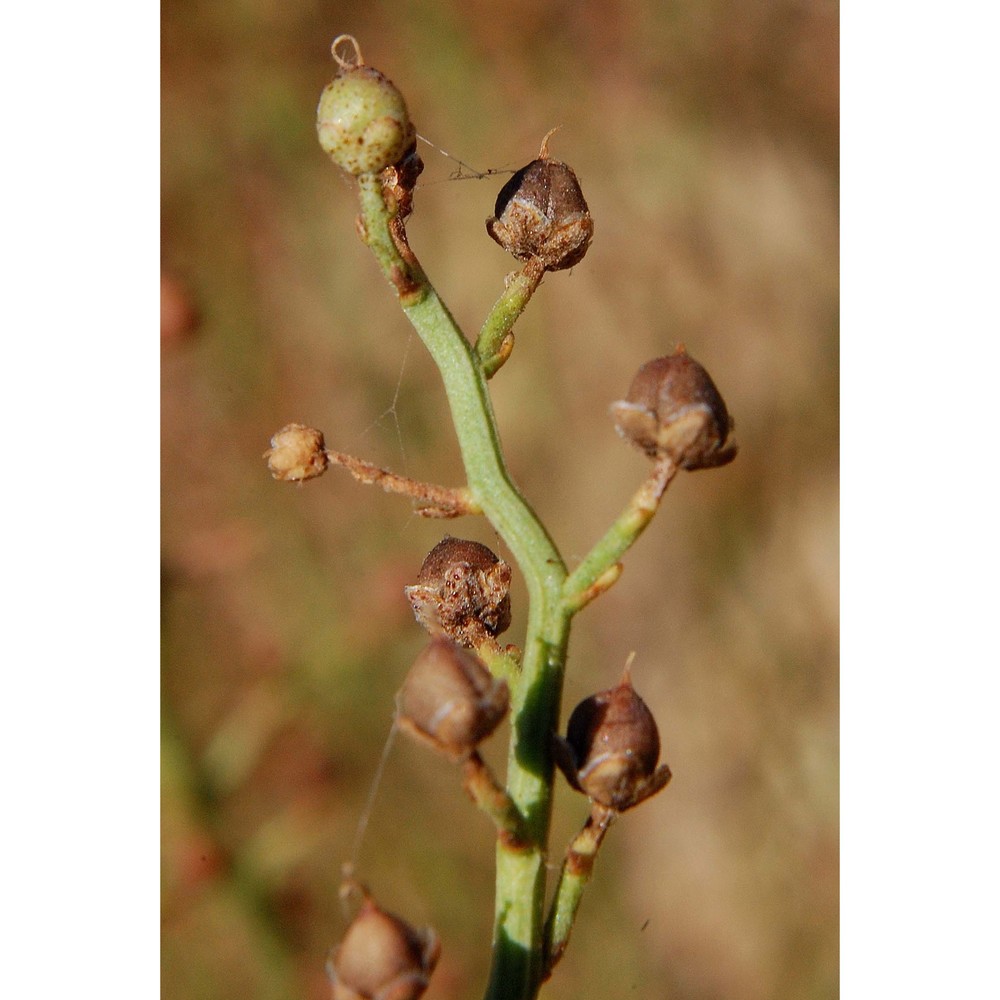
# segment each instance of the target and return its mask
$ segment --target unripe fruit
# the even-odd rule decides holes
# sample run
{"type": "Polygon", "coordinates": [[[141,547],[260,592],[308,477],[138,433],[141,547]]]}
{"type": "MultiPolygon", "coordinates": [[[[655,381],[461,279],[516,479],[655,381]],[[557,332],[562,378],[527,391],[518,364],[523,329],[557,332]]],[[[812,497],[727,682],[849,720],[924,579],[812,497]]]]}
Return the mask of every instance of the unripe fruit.
{"type": "Polygon", "coordinates": [[[360,62],[360,58],[356,65],[341,62],[342,72],[322,92],[317,111],[317,128],[320,144],[336,163],[355,176],[368,173],[376,173],[398,162],[415,142],[415,129],[410,119],[402,94],[381,72],[360,62]]]}
{"type": "Polygon", "coordinates": [[[687,470],[716,467],[732,461],[739,449],[728,438],[733,423],[723,399],[707,371],[680,346],[674,354],[652,360],[641,367],[633,380],[625,400],[612,404],[611,413],[618,432],[653,458],[667,456],[677,465],[687,470]]]}
{"type": "Polygon", "coordinates": [[[505,681],[494,677],[479,657],[444,636],[435,636],[413,663],[397,698],[397,720],[401,728],[454,759],[466,757],[497,728],[509,709],[509,692],[505,681]]]}

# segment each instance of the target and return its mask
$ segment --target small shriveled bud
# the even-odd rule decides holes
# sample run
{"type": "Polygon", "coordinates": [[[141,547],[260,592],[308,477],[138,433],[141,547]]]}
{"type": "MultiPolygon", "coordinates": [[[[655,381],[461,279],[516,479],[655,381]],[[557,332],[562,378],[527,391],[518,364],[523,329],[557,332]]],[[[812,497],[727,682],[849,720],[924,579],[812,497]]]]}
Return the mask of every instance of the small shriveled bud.
{"type": "Polygon", "coordinates": [[[322,92],[317,111],[317,129],[321,147],[340,166],[355,176],[367,173],[376,173],[400,161],[415,141],[416,132],[409,116],[403,96],[390,80],[377,70],[363,63],[356,41],[349,36],[342,36],[333,43],[334,56],[340,66],[340,73],[322,92]],[[345,40],[354,45],[355,54],[352,60],[342,59],[336,52],[337,44],[345,40]]]}
{"type": "Polygon", "coordinates": [[[666,763],[657,767],[660,751],[659,733],[652,714],[632,686],[627,668],[621,684],[587,698],[576,707],[569,720],[566,739],[556,742],[556,760],[571,785],[605,807],[620,812],[635,806],[664,787],[672,775],[666,763]]]}
{"type": "Polygon", "coordinates": [[[433,548],[423,562],[415,584],[404,588],[417,620],[431,634],[442,632],[467,648],[476,648],[505,631],[510,626],[511,616],[509,593],[512,569],[486,546],[474,541],[447,536],[433,548]]]}
{"type": "Polygon", "coordinates": [[[591,242],[594,224],[575,173],[567,164],[549,158],[547,148],[548,134],[543,141],[538,158],[516,172],[500,191],[495,205],[494,216],[487,220],[486,229],[491,238],[516,258],[523,261],[538,260],[545,270],[553,271],[570,268],[582,260],[591,242]]]}
{"type": "Polygon", "coordinates": [[[415,660],[397,697],[397,720],[401,728],[454,759],[466,757],[497,728],[509,709],[509,694],[506,682],[493,676],[479,657],[444,636],[436,636],[415,660]]]}
{"type": "Polygon", "coordinates": [[[271,438],[271,447],[264,454],[273,478],[282,481],[300,481],[316,477],[326,471],[328,463],[323,434],[319,430],[300,424],[288,424],[271,438]]]}
{"type": "Polygon", "coordinates": [[[327,966],[333,985],[333,1000],[417,1000],[425,991],[440,953],[440,944],[433,929],[415,930],[398,917],[381,909],[368,895],[327,966]]]}
{"type": "Polygon", "coordinates": [[[611,413],[618,432],[653,458],[667,456],[679,467],[689,470],[717,467],[732,461],[738,451],[736,443],[728,440],[733,423],[722,397],[705,369],[680,346],[674,354],[654,359],[641,367],[633,380],[626,399],[612,404],[611,413]]]}

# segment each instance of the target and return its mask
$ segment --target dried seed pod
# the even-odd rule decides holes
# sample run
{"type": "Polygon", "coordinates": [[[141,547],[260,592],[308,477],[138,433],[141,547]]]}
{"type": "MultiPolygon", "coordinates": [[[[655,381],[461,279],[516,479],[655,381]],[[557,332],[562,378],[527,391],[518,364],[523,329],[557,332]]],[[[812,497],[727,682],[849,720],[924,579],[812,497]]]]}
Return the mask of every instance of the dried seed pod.
{"type": "Polygon", "coordinates": [[[367,173],[376,173],[398,162],[415,142],[416,133],[400,91],[379,71],[363,63],[357,44],[351,36],[342,36],[333,43],[334,56],[341,68],[339,75],[322,92],[317,111],[317,128],[320,145],[337,164],[355,176],[367,173]],[[351,62],[336,55],[336,46],[345,39],[354,44],[355,56],[351,62]]]}
{"type": "Polygon", "coordinates": [[[397,697],[397,720],[401,728],[454,759],[466,757],[497,728],[509,709],[509,691],[505,681],[494,677],[479,657],[444,636],[435,636],[414,662],[397,697]]]}
{"type": "Polygon", "coordinates": [[[509,627],[511,619],[509,591],[512,570],[486,546],[474,541],[446,536],[425,558],[415,584],[405,588],[417,621],[432,634],[442,632],[464,646],[473,649],[493,639],[509,627]]]}
{"type": "Polygon", "coordinates": [[[425,991],[439,956],[441,946],[433,929],[415,930],[397,916],[381,909],[368,894],[328,965],[328,971],[333,983],[333,1000],[417,1000],[425,991]]]}
{"type": "Polygon", "coordinates": [[[682,344],[674,354],[649,361],[641,367],[633,380],[626,399],[612,404],[611,413],[618,432],[653,458],[668,456],[676,465],[688,470],[716,467],[732,461],[738,450],[736,443],[727,441],[733,424],[724,401],[706,370],[689,356],[682,344]]]}
{"type": "Polygon", "coordinates": [[[619,686],[598,693],[582,701],[570,716],[566,739],[556,738],[555,751],[556,761],[571,785],[605,807],[620,812],[633,807],[663,788],[671,778],[671,772],[666,763],[657,767],[660,751],[659,733],[652,714],[632,686],[627,667],[619,686]]]}
{"type": "Polygon", "coordinates": [[[271,438],[271,447],[264,454],[273,478],[283,481],[300,481],[318,476],[325,472],[328,464],[323,434],[319,430],[300,424],[288,424],[271,438]]]}
{"type": "Polygon", "coordinates": [[[495,204],[494,215],[487,220],[486,229],[491,238],[516,258],[523,261],[538,260],[545,270],[553,271],[570,268],[582,260],[591,242],[594,224],[575,173],[567,164],[549,158],[547,148],[550,132],[543,141],[538,158],[516,172],[500,191],[495,204]]]}

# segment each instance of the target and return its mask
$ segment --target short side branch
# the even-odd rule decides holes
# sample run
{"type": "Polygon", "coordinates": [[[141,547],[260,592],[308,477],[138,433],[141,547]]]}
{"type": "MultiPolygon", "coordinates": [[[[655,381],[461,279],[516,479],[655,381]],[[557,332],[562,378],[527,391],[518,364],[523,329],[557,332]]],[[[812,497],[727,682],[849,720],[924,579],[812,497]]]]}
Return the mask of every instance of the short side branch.
{"type": "Polygon", "coordinates": [[[564,606],[568,614],[574,615],[596,597],[615,583],[620,575],[619,559],[634,543],[652,519],[667,488],[680,468],[668,457],[661,457],[655,464],[650,474],[603,537],[565,581],[563,588],[564,606]]]}
{"type": "Polygon", "coordinates": [[[522,313],[544,275],[544,266],[536,259],[532,259],[519,271],[510,276],[504,292],[494,305],[481,330],[475,348],[486,377],[490,379],[508,359],[514,346],[513,326],[522,313]]]}
{"type": "Polygon", "coordinates": [[[439,518],[450,518],[483,512],[466,487],[448,487],[423,482],[397,474],[351,455],[327,449],[326,455],[330,463],[343,467],[358,481],[367,485],[377,485],[387,492],[408,496],[418,502],[417,512],[424,517],[439,518]]]}
{"type": "Polygon", "coordinates": [[[616,813],[594,802],[590,815],[581,831],[568,847],[545,929],[545,978],[549,977],[566,948],[584,889],[591,877],[597,853],[616,813]]]}
{"type": "Polygon", "coordinates": [[[523,818],[514,802],[500,784],[476,750],[463,763],[463,782],[465,789],[477,806],[493,820],[507,848],[516,850],[530,845],[523,818]]]}

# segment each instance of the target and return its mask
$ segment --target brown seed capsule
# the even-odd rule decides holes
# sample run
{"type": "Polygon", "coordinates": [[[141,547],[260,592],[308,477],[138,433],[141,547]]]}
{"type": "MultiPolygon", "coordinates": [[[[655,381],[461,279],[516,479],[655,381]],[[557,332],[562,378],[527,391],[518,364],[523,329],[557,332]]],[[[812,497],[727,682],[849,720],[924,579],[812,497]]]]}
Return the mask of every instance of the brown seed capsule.
{"type": "Polygon", "coordinates": [[[468,755],[497,728],[509,709],[509,691],[505,681],[494,677],[479,657],[444,636],[435,636],[414,662],[397,697],[397,721],[402,729],[456,760],[468,755]]]}
{"type": "Polygon", "coordinates": [[[579,704],[570,717],[565,741],[557,737],[555,747],[556,761],[571,785],[605,807],[621,812],[638,804],[663,788],[671,778],[671,772],[666,763],[657,767],[660,751],[659,733],[651,712],[632,687],[628,668],[618,686],[591,696],[579,704]]]}
{"type": "Polygon", "coordinates": [[[735,458],[738,448],[728,437],[733,424],[721,395],[705,369],[688,355],[682,344],[674,354],[649,361],[641,367],[633,380],[626,399],[612,404],[611,413],[618,432],[653,458],[667,456],[677,465],[689,471],[725,465],[735,458]]]}
{"type": "Polygon", "coordinates": [[[405,588],[417,621],[432,634],[443,632],[463,646],[475,648],[493,639],[509,627],[511,619],[509,592],[511,569],[486,546],[474,541],[447,536],[431,550],[422,565],[415,584],[405,588]]]}
{"type": "Polygon", "coordinates": [[[372,898],[366,895],[363,904],[327,966],[333,985],[333,1000],[417,1000],[425,991],[439,956],[440,946],[436,933],[430,927],[418,932],[398,917],[379,908],[372,898]]]}
{"type": "Polygon", "coordinates": [[[300,481],[318,476],[325,472],[328,465],[323,434],[319,430],[300,424],[288,424],[271,438],[271,447],[264,454],[273,478],[282,481],[300,481]]]}
{"type": "Polygon", "coordinates": [[[545,270],[553,271],[570,268],[582,260],[591,242],[594,224],[575,173],[567,164],[549,158],[547,148],[548,134],[543,141],[538,158],[516,172],[500,191],[495,205],[494,216],[486,221],[487,232],[498,244],[520,261],[538,260],[545,270]]]}

